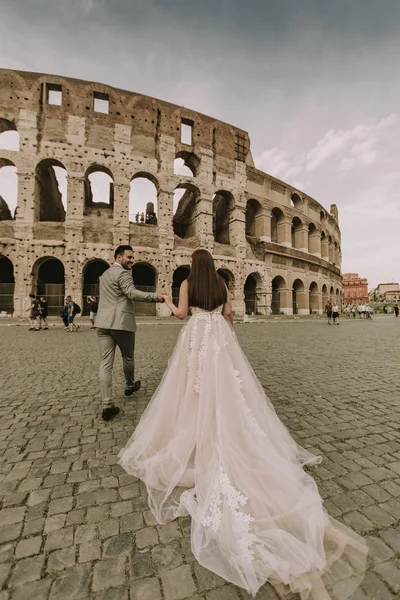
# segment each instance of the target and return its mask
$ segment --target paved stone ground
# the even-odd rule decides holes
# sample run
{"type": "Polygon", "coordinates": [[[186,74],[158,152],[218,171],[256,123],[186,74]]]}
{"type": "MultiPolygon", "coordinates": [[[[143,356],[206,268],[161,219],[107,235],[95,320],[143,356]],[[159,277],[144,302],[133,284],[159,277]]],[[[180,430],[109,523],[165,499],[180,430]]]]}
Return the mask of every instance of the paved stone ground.
{"type": "MultiPolygon", "coordinates": [[[[18,326],[0,327],[0,589],[0,600],[182,600],[248,600],[250,596],[197,565],[190,551],[190,525],[188,517],[164,526],[157,526],[147,508],[143,484],[125,474],[116,463],[119,449],[124,445],[160,379],[180,329],[179,325],[141,325],[137,338],[137,373],[144,387],[133,399],[122,396],[123,388],[120,359],[116,364],[115,388],[123,414],[115,421],[104,424],[99,418],[96,333],[86,328],[73,335],[57,327],[37,333],[18,326]]],[[[328,327],[323,320],[302,322],[277,322],[237,325],[238,336],[278,412],[299,442],[324,457],[323,464],[313,470],[328,512],[367,537],[370,548],[370,567],[362,587],[352,600],[389,600],[400,597],[400,383],[399,378],[400,318],[389,317],[366,321],[343,320],[340,327],[328,327]]],[[[257,600],[276,600],[276,595],[267,584],[257,595],[257,600]]]]}

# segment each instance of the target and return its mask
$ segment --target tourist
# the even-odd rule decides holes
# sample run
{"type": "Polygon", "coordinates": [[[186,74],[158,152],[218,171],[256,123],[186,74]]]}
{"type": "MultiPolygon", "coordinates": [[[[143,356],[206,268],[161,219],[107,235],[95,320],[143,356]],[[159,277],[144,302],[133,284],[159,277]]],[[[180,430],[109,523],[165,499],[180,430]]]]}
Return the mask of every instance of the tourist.
{"type": "Polygon", "coordinates": [[[331,325],[332,313],[332,306],[331,301],[328,301],[325,307],[325,312],[327,316],[328,320],[328,325],[331,325]]]}
{"type": "Polygon", "coordinates": [[[65,298],[63,307],[60,313],[60,315],[63,321],[65,329],[67,330],[69,328],[68,325],[68,302],[65,298]]]}
{"type": "Polygon", "coordinates": [[[339,325],[339,308],[338,304],[335,303],[332,307],[332,312],[333,322],[334,326],[335,324],[339,325]]]}
{"type": "Polygon", "coordinates": [[[45,298],[42,296],[39,301],[39,329],[42,329],[42,323],[43,325],[43,330],[48,330],[48,320],[47,322],[48,314],[48,304],[45,298]]]}
{"type": "Polygon", "coordinates": [[[30,312],[29,318],[30,320],[30,325],[29,330],[32,331],[34,330],[37,331],[39,330],[39,324],[38,319],[40,311],[40,304],[36,297],[36,295],[30,292],[29,297],[30,301],[30,305],[26,312],[30,312]]]}
{"type": "Polygon", "coordinates": [[[396,317],[400,316],[399,315],[399,307],[397,303],[396,303],[394,307],[395,318],[396,317]]]}
{"type": "Polygon", "coordinates": [[[162,294],[139,291],[135,288],[131,272],[134,261],[134,256],[132,247],[128,245],[121,245],[115,251],[115,262],[100,278],[100,296],[97,317],[94,325],[98,330],[98,335],[101,357],[99,372],[100,385],[102,398],[102,418],[107,421],[119,413],[119,408],[114,404],[112,394],[112,373],[116,347],[118,346],[121,352],[126,386],[125,395],[129,396],[140,389],[142,382],[134,380],[134,354],[136,325],[134,301],[151,302],[163,302],[164,298],[162,294]]]}
{"type": "Polygon", "coordinates": [[[98,302],[96,296],[88,296],[87,301],[89,305],[90,314],[89,317],[92,324],[91,329],[95,329],[95,326],[94,326],[97,313],[98,309],[98,302]]]}
{"type": "Polygon", "coordinates": [[[78,311],[77,310],[77,306],[74,301],[73,301],[71,296],[67,296],[66,300],[67,302],[68,311],[67,315],[68,329],[69,332],[73,332],[79,330],[79,325],[75,324],[74,320],[78,311]]]}
{"type": "MultiPolygon", "coordinates": [[[[164,376],[133,434],[119,455],[119,464],[130,474],[142,480],[146,486],[149,507],[157,523],[164,524],[184,515],[191,515],[191,550],[201,565],[255,596],[260,587],[269,581],[282,592],[301,593],[302,597],[317,600],[347,598],[363,578],[368,548],[366,542],[343,524],[328,516],[314,480],[302,467],[319,464],[321,459],[298,445],[278,417],[241,348],[233,329],[232,307],[225,283],[216,271],[212,256],[206,249],[193,252],[190,276],[180,286],[178,307],[173,303],[171,296],[165,296],[166,305],[178,319],[185,319],[191,306],[192,317],[181,332],[164,376]],[[338,587],[346,592],[342,595],[336,593],[338,587]]],[[[100,307],[104,297],[102,289],[100,307]]]]}

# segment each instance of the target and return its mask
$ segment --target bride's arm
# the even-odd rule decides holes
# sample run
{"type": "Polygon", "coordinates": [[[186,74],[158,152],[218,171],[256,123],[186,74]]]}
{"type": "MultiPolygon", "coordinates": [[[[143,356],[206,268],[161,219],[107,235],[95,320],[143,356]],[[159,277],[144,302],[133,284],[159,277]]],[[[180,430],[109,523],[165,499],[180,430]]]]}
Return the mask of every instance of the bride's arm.
{"type": "Polygon", "coordinates": [[[223,307],[223,315],[229,324],[233,327],[233,314],[231,302],[229,297],[229,293],[227,288],[227,299],[223,307]]]}
{"type": "Polygon", "coordinates": [[[164,296],[165,302],[168,307],[177,318],[184,320],[188,315],[189,310],[188,299],[188,284],[186,279],[181,285],[179,295],[179,302],[177,308],[172,301],[172,296],[164,296]]]}

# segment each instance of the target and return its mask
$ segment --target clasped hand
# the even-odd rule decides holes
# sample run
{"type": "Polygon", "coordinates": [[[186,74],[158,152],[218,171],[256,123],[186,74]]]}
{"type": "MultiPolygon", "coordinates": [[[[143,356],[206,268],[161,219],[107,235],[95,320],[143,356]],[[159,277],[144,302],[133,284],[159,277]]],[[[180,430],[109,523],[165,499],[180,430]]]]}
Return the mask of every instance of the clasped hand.
{"type": "Polygon", "coordinates": [[[171,295],[159,292],[158,295],[158,301],[162,303],[164,302],[168,304],[168,303],[172,303],[172,297],[171,295]]]}
{"type": "Polygon", "coordinates": [[[161,303],[165,302],[168,303],[172,303],[172,296],[167,294],[161,293],[162,292],[158,293],[158,301],[161,303]]]}

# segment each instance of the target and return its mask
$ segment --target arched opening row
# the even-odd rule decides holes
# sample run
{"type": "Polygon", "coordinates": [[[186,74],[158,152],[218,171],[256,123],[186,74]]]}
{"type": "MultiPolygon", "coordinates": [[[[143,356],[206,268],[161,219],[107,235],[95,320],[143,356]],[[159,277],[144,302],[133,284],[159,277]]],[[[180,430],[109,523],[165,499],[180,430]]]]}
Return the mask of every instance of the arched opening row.
{"type": "MultiPolygon", "coordinates": [[[[329,300],[340,305],[341,299],[339,288],[329,287],[325,284],[320,288],[317,282],[312,281],[307,288],[301,278],[297,278],[289,289],[283,276],[277,276],[272,280],[271,301],[271,314],[320,314],[329,300]]],[[[48,303],[50,315],[58,315],[62,309],[66,291],[64,266],[61,260],[53,257],[43,257],[35,262],[32,271],[32,290],[39,297],[44,296],[48,303]]],[[[105,260],[93,259],[86,264],[82,273],[82,294],[83,302],[82,311],[83,315],[89,314],[89,306],[86,299],[90,296],[99,296],[99,278],[110,266],[105,260]]],[[[266,291],[263,287],[262,277],[257,271],[246,276],[243,291],[246,315],[258,315],[261,308],[264,315],[266,291]]],[[[15,284],[13,264],[8,257],[0,257],[0,312],[10,313],[14,312],[13,301],[15,284]]],[[[157,289],[157,271],[153,266],[145,262],[138,262],[133,266],[132,273],[134,283],[138,290],[153,292],[157,289]]],[[[172,293],[174,301],[178,303],[180,286],[190,273],[190,265],[181,265],[174,270],[172,281],[172,293]]],[[[225,268],[219,268],[218,272],[225,282],[233,297],[235,294],[235,282],[233,273],[225,268]]],[[[144,303],[138,302],[136,307],[138,315],[156,315],[156,305],[152,303],[144,303]]]]}
{"type": "MultiPolygon", "coordinates": [[[[320,256],[333,263],[338,264],[340,260],[340,249],[337,242],[326,236],[323,231],[321,235],[314,224],[309,224],[308,229],[298,216],[294,216],[289,230],[282,210],[275,206],[269,216],[257,200],[251,199],[247,202],[245,229],[246,235],[258,238],[265,236],[275,243],[293,247],[320,256]]],[[[67,172],[62,163],[54,159],[45,159],[38,164],[35,171],[34,214],[35,221],[56,222],[64,222],[67,214],[68,182],[67,172]]],[[[173,230],[175,235],[183,239],[195,237],[199,229],[207,230],[208,226],[207,212],[209,207],[199,207],[200,193],[197,187],[188,182],[179,184],[174,193],[173,206],[173,230]]],[[[115,188],[112,174],[105,166],[93,165],[86,171],[83,184],[84,204],[84,214],[93,216],[112,215],[115,201],[115,188]]],[[[158,183],[151,174],[139,173],[131,180],[129,195],[129,222],[138,225],[158,225],[158,183]]],[[[231,228],[235,203],[232,193],[223,190],[215,192],[212,201],[212,230],[215,241],[222,244],[232,244],[231,228]]],[[[17,168],[7,159],[0,159],[0,220],[11,220],[15,217],[17,209],[18,183],[17,168]]]]}
{"type": "MultiPolygon", "coordinates": [[[[62,163],[54,159],[45,159],[38,164],[35,171],[34,216],[35,221],[56,222],[64,222],[67,214],[68,183],[67,172],[62,163]]],[[[83,183],[84,203],[84,214],[99,216],[112,214],[115,201],[115,188],[112,174],[105,166],[93,165],[85,174],[83,183]]],[[[129,222],[138,225],[158,225],[158,197],[159,191],[158,182],[149,174],[138,173],[131,181],[129,195],[129,222]]],[[[197,234],[199,211],[197,210],[200,193],[197,187],[189,183],[180,183],[174,192],[173,207],[173,232],[182,239],[193,237],[197,234]]],[[[224,244],[231,244],[230,228],[231,216],[234,207],[234,200],[231,193],[222,190],[215,193],[212,202],[212,227],[215,241],[224,244]]],[[[0,220],[10,220],[14,218],[17,207],[18,188],[16,166],[4,159],[0,163],[0,220]]],[[[186,159],[192,164],[190,157],[186,159]]]]}
{"type": "Polygon", "coordinates": [[[308,286],[299,278],[295,279],[291,287],[288,286],[285,280],[282,276],[276,276],[272,281],[271,313],[276,315],[283,314],[322,314],[325,306],[329,300],[333,303],[340,305],[341,298],[339,289],[332,286],[328,289],[326,283],[320,288],[317,282],[313,281],[308,286]]]}

